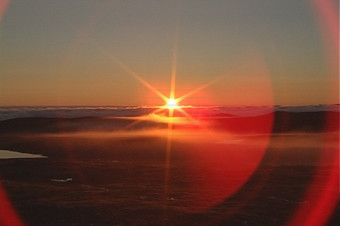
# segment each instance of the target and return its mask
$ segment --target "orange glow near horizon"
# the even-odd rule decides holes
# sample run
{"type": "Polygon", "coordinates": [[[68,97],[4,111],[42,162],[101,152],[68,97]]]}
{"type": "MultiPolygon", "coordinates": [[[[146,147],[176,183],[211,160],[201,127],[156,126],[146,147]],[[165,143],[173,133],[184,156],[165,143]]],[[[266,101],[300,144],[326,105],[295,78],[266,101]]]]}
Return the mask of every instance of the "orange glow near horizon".
{"type": "MultiPolygon", "coordinates": [[[[172,160],[174,141],[185,137],[185,139],[197,139],[197,133],[209,137],[209,139],[195,148],[199,151],[191,156],[204,170],[198,170],[194,167],[188,166],[188,172],[194,177],[201,175],[209,175],[210,180],[203,183],[196,183],[194,188],[200,191],[198,196],[193,195],[193,202],[188,204],[193,212],[199,212],[212,207],[223,200],[228,197],[243,185],[254,171],[265,153],[272,125],[272,113],[260,120],[243,122],[229,120],[216,122],[214,120],[208,123],[199,117],[190,114],[185,108],[192,107],[186,103],[183,105],[180,104],[195,94],[212,85],[232,74],[241,74],[245,73],[244,69],[252,67],[256,72],[253,76],[259,86],[254,87],[253,80],[243,78],[249,86],[247,90],[252,90],[252,96],[257,96],[265,90],[265,98],[272,102],[272,98],[271,87],[266,76],[268,75],[264,62],[260,60],[250,62],[239,66],[228,73],[224,73],[216,78],[197,87],[194,87],[182,93],[176,93],[176,83],[177,67],[176,63],[177,55],[177,47],[175,43],[171,73],[170,85],[168,94],[163,94],[162,89],[158,89],[145,80],[125,63],[98,45],[99,49],[123,69],[128,74],[135,78],[160,99],[164,101],[164,105],[159,105],[156,109],[147,116],[139,119],[133,122],[124,129],[129,128],[145,120],[153,120],[167,124],[167,128],[163,132],[157,131],[158,135],[165,136],[166,142],[165,146],[164,179],[164,190],[163,194],[164,208],[167,208],[167,201],[169,197],[172,160]],[[257,145],[250,158],[246,143],[234,146],[235,139],[229,137],[232,135],[225,133],[221,134],[213,129],[223,128],[227,128],[237,127],[241,135],[246,134],[248,130],[261,128],[261,132],[265,134],[261,145],[257,145]],[[212,188],[216,197],[207,200],[205,195],[202,196],[204,190],[212,188]],[[230,186],[227,177],[238,177],[239,181],[230,186]],[[212,156],[203,150],[210,150],[212,146],[216,155],[212,156]],[[244,169],[244,173],[238,173],[233,171],[234,168],[244,169]],[[237,150],[237,154],[233,152],[224,151],[230,149],[237,150]],[[216,167],[220,169],[219,173],[216,173],[216,167]],[[257,87],[261,87],[259,92],[257,87]],[[205,162],[208,158],[209,162],[205,162]]],[[[234,79],[234,83],[243,81],[234,79]]],[[[239,89],[236,93],[240,93],[239,89]]]]}

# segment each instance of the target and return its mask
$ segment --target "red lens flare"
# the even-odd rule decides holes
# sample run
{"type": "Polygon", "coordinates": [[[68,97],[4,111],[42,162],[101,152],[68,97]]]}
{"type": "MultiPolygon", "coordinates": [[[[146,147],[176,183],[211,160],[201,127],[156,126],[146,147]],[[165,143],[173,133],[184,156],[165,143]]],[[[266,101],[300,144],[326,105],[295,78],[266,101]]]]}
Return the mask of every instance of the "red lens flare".
{"type": "MultiPolygon", "coordinates": [[[[242,187],[253,173],[262,159],[266,151],[271,133],[273,118],[273,113],[262,117],[234,118],[220,118],[208,120],[202,118],[198,118],[188,113],[185,106],[181,106],[181,102],[200,91],[222,80],[226,75],[220,76],[215,79],[185,93],[176,98],[175,80],[176,82],[176,64],[173,63],[171,76],[170,91],[168,97],[162,93],[136,73],[123,62],[115,57],[111,56],[107,51],[100,47],[101,51],[106,54],[118,64],[124,70],[139,81],[147,88],[165,102],[165,103],[150,114],[150,118],[168,124],[167,132],[164,188],[164,199],[166,200],[170,195],[172,175],[171,172],[172,163],[171,159],[172,154],[176,149],[176,142],[180,140],[185,143],[190,139],[190,144],[186,150],[187,154],[186,157],[196,164],[187,164],[187,173],[194,181],[189,189],[191,189],[190,196],[192,201],[186,204],[189,209],[194,212],[198,212],[203,211],[216,205],[226,199],[242,187]],[[262,134],[260,139],[251,136],[252,133],[258,133],[262,134]],[[183,120],[178,120],[179,116],[185,120],[183,125],[183,120]],[[195,139],[199,141],[192,144],[195,139]],[[184,138],[182,134],[186,134],[184,138]]],[[[272,93],[269,76],[266,70],[265,64],[263,60],[253,60],[251,63],[235,69],[232,72],[242,73],[242,70],[246,70],[247,75],[251,71],[256,71],[256,81],[261,84],[261,92],[266,92],[260,95],[267,97],[266,103],[272,103],[272,93]]],[[[131,126],[134,126],[141,121],[134,122],[131,126]]],[[[258,88],[253,91],[258,92],[258,88]]],[[[255,97],[258,93],[253,93],[255,97]]],[[[191,111],[195,111],[193,106],[191,111]]]]}
{"type": "Polygon", "coordinates": [[[10,0],[0,0],[0,23],[2,19],[6,9],[10,2],[10,0]]]}
{"type": "MultiPolygon", "coordinates": [[[[325,127],[326,138],[324,147],[321,148],[322,152],[319,158],[319,162],[313,180],[305,194],[304,200],[309,200],[299,207],[289,223],[289,225],[326,225],[337,206],[339,202],[339,112],[329,112],[326,120],[325,127]],[[331,169],[326,172],[322,166],[329,166],[331,169]],[[335,138],[337,145],[334,146],[326,145],[334,143],[335,138]],[[336,131],[335,135],[332,131],[336,131]]],[[[329,94],[332,99],[336,99],[339,104],[339,28],[339,15],[335,1],[329,0],[311,0],[311,4],[318,19],[319,26],[324,43],[326,56],[328,60],[329,73],[328,77],[334,81],[329,94]]]]}
{"type": "Polygon", "coordinates": [[[0,225],[5,226],[22,226],[24,225],[20,218],[19,217],[7,196],[6,192],[1,183],[0,184],[0,225]]]}

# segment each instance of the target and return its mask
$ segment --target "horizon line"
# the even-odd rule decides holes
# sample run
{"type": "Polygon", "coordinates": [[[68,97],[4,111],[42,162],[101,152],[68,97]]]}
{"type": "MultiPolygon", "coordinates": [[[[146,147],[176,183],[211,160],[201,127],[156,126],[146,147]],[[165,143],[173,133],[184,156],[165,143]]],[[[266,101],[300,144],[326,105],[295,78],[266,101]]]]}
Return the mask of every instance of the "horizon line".
{"type": "MultiPolygon", "coordinates": [[[[245,104],[237,105],[233,104],[227,105],[229,104],[211,105],[184,105],[180,107],[184,107],[191,108],[212,107],[297,107],[318,106],[325,106],[336,105],[340,105],[340,103],[319,103],[317,104],[308,104],[288,105],[283,104],[267,105],[243,105],[245,104]]],[[[120,108],[129,107],[152,108],[157,108],[161,106],[159,105],[0,105],[0,108],[21,107],[61,107],[59,108],[66,107],[70,107],[68,108],[77,107],[82,108],[89,107],[107,107],[105,108],[114,107],[122,107],[120,108]]]]}

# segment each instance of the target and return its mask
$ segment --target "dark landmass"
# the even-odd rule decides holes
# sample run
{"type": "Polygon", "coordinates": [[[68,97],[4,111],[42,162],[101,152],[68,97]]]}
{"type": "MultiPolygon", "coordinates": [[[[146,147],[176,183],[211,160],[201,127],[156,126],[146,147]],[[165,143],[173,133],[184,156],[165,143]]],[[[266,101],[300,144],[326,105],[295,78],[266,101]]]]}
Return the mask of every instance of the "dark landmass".
{"type": "MultiPolygon", "coordinates": [[[[308,132],[339,131],[339,112],[326,111],[314,112],[294,112],[278,111],[270,114],[256,116],[240,117],[228,114],[221,114],[207,117],[203,117],[205,121],[212,122],[213,129],[226,130],[232,132],[255,132],[259,133],[264,132],[271,132],[275,133],[297,131],[308,132]],[[270,131],[263,130],[264,125],[271,125],[270,131]],[[331,119],[333,123],[327,124],[327,129],[325,122],[331,119]]],[[[0,121],[0,134],[19,134],[48,133],[70,132],[89,131],[112,131],[124,129],[129,130],[136,130],[154,128],[168,128],[166,123],[155,122],[147,120],[143,120],[132,127],[128,127],[135,118],[103,117],[60,118],[19,118],[0,121]]]]}
{"type": "MultiPolygon", "coordinates": [[[[48,159],[18,159],[0,160],[0,181],[18,214],[27,225],[176,225],[281,225],[289,223],[296,212],[303,204],[312,207],[317,204],[306,196],[307,191],[314,189],[321,193],[326,189],[321,183],[314,187],[315,178],[326,178],[335,170],[332,161],[321,161],[324,152],[330,154],[338,152],[339,112],[316,112],[294,113],[281,111],[271,115],[247,117],[222,117],[207,119],[214,130],[231,132],[240,134],[269,133],[269,142],[264,157],[250,178],[236,192],[210,207],[199,211],[193,211],[197,195],[208,198],[214,196],[214,189],[206,190],[194,186],[210,179],[208,174],[200,174],[193,176],[187,169],[204,172],[192,156],[196,155],[199,144],[173,141],[171,148],[171,164],[167,168],[165,163],[167,158],[166,145],[167,139],[163,137],[104,137],[100,138],[63,136],[39,136],[39,134],[54,134],[87,131],[100,131],[109,132],[127,128],[132,131],[157,128],[166,129],[168,124],[144,121],[133,127],[129,127],[133,119],[95,118],[91,117],[71,119],[32,118],[12,119],[0,122],[0,150],[11,150],[48,156],[48,159]],[[166,177],[168,171],[168,181],[166,177]]],[[[336,226],[339,221],[340,210],[336,208],[327,224],[336,226]]],[[[330,193],[338,200],[338,192],[328,188],[330,193]]],[[[227,144],[230,152],[238,144],[227,144]]],[[[249,142],[249,151],[253,151],[253,144],[249,142]]],[[[238,178],[229,178],[230,184],[238,178]]],[[[213,155],[214,150],[206,150],[213,155]]]]}

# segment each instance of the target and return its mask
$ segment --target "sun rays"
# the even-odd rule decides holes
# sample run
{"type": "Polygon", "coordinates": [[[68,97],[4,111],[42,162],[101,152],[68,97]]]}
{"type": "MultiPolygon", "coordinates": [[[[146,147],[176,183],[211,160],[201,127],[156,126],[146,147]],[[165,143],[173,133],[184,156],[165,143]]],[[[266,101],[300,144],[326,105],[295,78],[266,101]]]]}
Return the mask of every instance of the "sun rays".
{"type": "Polygon", "coordinates": [[[174,34],[174,42],[173,47],[169,93],[165,94],[154,86],[144,79],[124,62],[111,54],[104,48],[98,44],[94,43],[103,54],[104,54],[123,69],[126,73],[138,80],[141,84],[153,93],[165,103],[160,106],[156,106],[154,110],[146,117],[142,117],[122,129],[125,130],[132,127],[146,120],[154,120],[154,121],[167,124],[166,139],[165,156],[164,169],[165,167],[164,176],[164,208],[166,208],[169,194],[170,178],[171,158],[173,146],[173,140],[175,125],[188,124],[197,126],[203,130],[208,136],[213,134],[197,119],[189,114],[185,109],[188,106],[184,106],[180,103],[187,98],[222,79],[224,76],[219,77],[190,91],[179,96],[176,95],[177,60],[178,53],[179,37],[180,17],[178,13],[174,34]]]}
{"type": "Polygon", "coordinates": [[[178,106],[177,103],[176,99],[172,98],[170,98],[167,100],[166,107],[169,109],[176,109],[180,107],[178,106]]]}
{"type": "Polygon", "coordinates": [[[177,62],[176,64],[177,56],[177,47],[175,47],[173,58],[173,62],[171,72],[170,91],[168,97],[148,82],[145,80],[125,63],[117,58],[111,54],[97,43],[95,43],[99,50],[108,57],[121,67],[124,71],[133,77],[149,90],[155,94],[164,101],[164,105],[159,107],[159,108],[149,114],[155,114],[160,113],[166,110],[168,111],[168,117],[173,117],[174,112],[177,111],[189,119],[192,119],[192,117],[188,117],[188,112],[187,114],[180,104],[181,100],[182,101],[193,94],[205,88],[215,82],[221,78],[216,79],[189,92],[177,98],[176,97],[176,80],[177,62]]]}
{"type": "Polygon", "coordinates": [[[137,80],[145,87],[152,92],[159,98],[164,101],[164,104],[160,106],[154,106],[155,109],[151,112],[145,117],[140,117],[132,123],[121,129],[122,131],[133,127],[142,122],[147,120],[156,121],[162,123],[167,123],[169,132],[168,133],[167,138],[171,144],[171,136],[173,136],[172,129],[173,131],[173,124],[191,124],[197,126],[206,132],[207,135],[214,135],[201,121],[188,113],[185,109],[194,107],[190,105],[182,105],[181,102],[200,91],[214,84],[223,79],[232,72],[240,69],[246,66],[248,64],[243,64],[242,67],[238,67],[234,68],[224,75],[219,76],[212,80],[193,89],[188,92],[176,97],[176,87],[177,65],[177,56],[178,52],[177,48],[178,42],[178,35],[176,35],[175,39],[172,63],[170,84],[168,96],[144,79],[136,72],[132,69],[124,62],[111,54],[104,48],[97,43],[94,43],[100,51],[115,63],[128,74],[133,77],[137,80]]]}
{"type": "MultiPolygon", "coordinates": [[[[95,43],[99,50],[121,67],[124,71],[135,78],[144,86],[155,94],[165,102],[163,106],[156,107],[156,109],[149,114],[148,118],[151,118],[163,123],[167,123],[166,144],[164,182],[164,202],[167,202],[169,194],[170,167],[171,165],[171,156],[173,141],[173,125],[183,123],[192,123],[197,124],[202,127],[202,125],[183,109],[185,107],[180,105],[180,102],[189,96],[198,91],[204,88],[209,84],[202,86],[180,97],[176,98],[176,85],[177,65],[178,43],[178,39],[179,21],[177,21],[175,34],[175,38],[173,55],[171,71],[170,90],[169,95],[165,95],[144,79],[122,61],[112,55],[106,50],[96,43],[95,43]],[[174,112],[179,112],[183,117],[174,117],[174,112]],[[166,111],[167,116],[160,115],[166,111]]],[[[125,130],[134,126],[143,121],[148,120],[143,117],[142,118],[132,123],[123,129],[125,130]]],[[[164,208],[166,208],[166,203],[164,203],[164,208]]]]}

